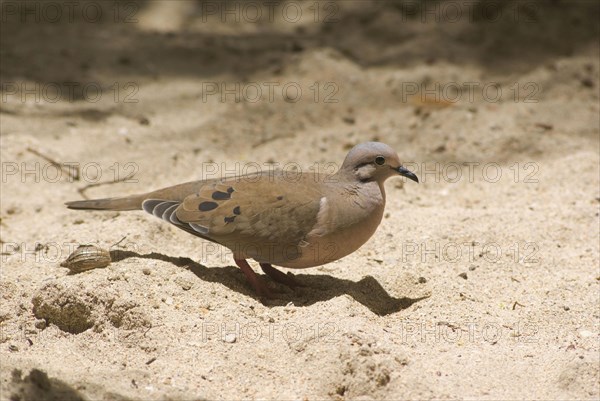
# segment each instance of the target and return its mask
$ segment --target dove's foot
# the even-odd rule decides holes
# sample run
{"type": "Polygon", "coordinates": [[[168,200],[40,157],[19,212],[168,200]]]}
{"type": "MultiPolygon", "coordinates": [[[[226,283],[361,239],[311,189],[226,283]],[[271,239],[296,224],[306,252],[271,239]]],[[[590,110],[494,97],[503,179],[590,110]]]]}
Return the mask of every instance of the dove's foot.
{"type": "Polygon", "coordinates": [[[295,278],[293,274],[290,273],[286,274],[278,270],[268,263],[260,263],[261,268],[265,274],[275,281],[283,284],[291,288],[302,286],[295,278]]]}
{"type": "Polygon", "coordinates": [[[267,286],[254,271],[247,262],[246,260],[242,259],[234,259],[235,263],[241,270],[258,295],[265,298],[270,299],[274,297],[270,290],[267,286]]]}

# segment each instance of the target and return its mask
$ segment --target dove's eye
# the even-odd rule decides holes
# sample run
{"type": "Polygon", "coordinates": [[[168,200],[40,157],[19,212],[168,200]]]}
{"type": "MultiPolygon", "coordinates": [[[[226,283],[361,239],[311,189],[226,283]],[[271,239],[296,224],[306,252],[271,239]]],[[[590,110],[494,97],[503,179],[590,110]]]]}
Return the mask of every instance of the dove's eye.
{"type": "Polygon", "coordinates": [[[378,165],[383,165],[385,162],[385,158],[382,156],[377,156],[375,159],[375,163],[378,165]]]}

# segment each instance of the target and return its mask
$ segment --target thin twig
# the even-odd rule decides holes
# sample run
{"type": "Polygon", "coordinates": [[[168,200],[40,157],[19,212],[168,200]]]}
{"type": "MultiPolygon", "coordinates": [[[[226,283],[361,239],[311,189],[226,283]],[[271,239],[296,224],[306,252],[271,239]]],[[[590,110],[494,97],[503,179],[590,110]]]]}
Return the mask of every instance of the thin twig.
{"type": "Polygon", "coordinates": [[[43,154],[40,152],[28,146],[27,151],[37,156],[42,158],[50,163],[55,167],[59,168],[62,171],[66,172],[73,180],[78,181],[80,178],[79,166],[71,166],[64,163],[57,162],[48,156],[43,154]]]}
{"type": "Polygon", "coordinates": [[[125,181],[130,179],[134,175],[132,174],[125,177],[116,180],[94,183],[89,184],[83,187],[78,189],[78,191],[84,199],[89,199],[85,193],[88,189],[104,185],[108,185],[117,183],[125,181]]]}

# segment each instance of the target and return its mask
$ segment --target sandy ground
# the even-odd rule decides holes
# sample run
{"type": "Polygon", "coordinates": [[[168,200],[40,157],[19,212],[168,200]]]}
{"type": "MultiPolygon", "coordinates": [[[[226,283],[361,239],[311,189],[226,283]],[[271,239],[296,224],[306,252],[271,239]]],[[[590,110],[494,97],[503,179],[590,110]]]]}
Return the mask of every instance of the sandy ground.
{"type": "Polygon", "coordinates": [[[2,80],[1,127],[2,188],[1,195],[0,399],[33,400],[359,399],[600,399],[599,340],[599,7],[597,2],[428,2],[286,2],[257,12],[256,3],[179,2],[87,2],[68,8],[62,3],[31,2],[29,12],[19,2],[3,1],[0,52],[2,80]],[[65,209],[64,201],[136,193],[194,179],[273,166],[333,171],[353,144],[374,139],[390,144],[421,179],[420,185],[400,179],[388,180],[386,215],[375,236],[356,253],[329,265],[295,272],[305,287],[293,291],[269,280],[279,297],[261,304],[226,251],[140,212],[78,212],[65,209]],[[59,265],[78,244],[95,244],[113,251],[112,265],[72,276],[59,265]],[[78,166],[79,177],[73,177],[74,168],[60,170],[48,160],[78,166]]]}

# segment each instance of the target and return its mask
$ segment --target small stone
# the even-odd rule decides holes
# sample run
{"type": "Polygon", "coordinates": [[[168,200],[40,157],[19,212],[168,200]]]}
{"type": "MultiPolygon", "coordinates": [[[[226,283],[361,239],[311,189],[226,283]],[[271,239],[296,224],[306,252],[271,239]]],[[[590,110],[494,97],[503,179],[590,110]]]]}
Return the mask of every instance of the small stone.
{"type": "Polygon", "coordinates": [[[122,65],[129,65],[131,64],[131,60],[129,57],[125,56],[120,56],[119,58],[118,56],[117,62],[122,65]]]}
{"type": "Polygon", "coordinates": [[[177,277],[174,281],[185,291],[187,291],[191,289],[192,287],[192,282],[188,280],[181,277],[177,277]]]}
{"type": "Polygon", "coordinates": [[[142,271],[144,275],[149,275],[151,274],[151,270],[148,268],[143,268],[142,271]]]}
{"type": "Polygon", "coordinates": [[[581,80],[581,84],[585,87],[592,88],[594,87],[594,83],[592,79],[590,78],[584,78],[581,80]]]}
{"type": "Polygon", "coordinates": [[[304,50],[304,46],[301,44],[297,42],[293,42],[291,47],[291,51],[294,52],[301,52],[304,50]]]}
{"type": "Polygon", "coordinates": [[[539,123],[535,123],[535,126],[545,131],[549,131],[553,129],[554,128],[552,124],[544,123],[543,123],[537,122],[539,123]]]}
{"type": "Polygon", "coordinates": [[[418,283],[421,284],[423,284],[427,282],[427,279],[423,277],[419,277],[418,279],[418,283]]]}
{"type": "Polygon", "coordinates": [[[463,273],[465,272],[461,273],[458,276],[466,280],[467,280],[468,276],[467,277],[467,273],[463,273]]]}
{"type": "Polygon", "coordinates": [[[235,334],[231,333],[224,335],[223,341],[227,343],[235,343],[237,339],[235,334]]]}
{"type": "Polygon", "coordinates": [[[564,307],[563,305],[563,309],[566,311],[569,311],[570,309],[570,307],[566,305],[564,307]]]}
{"type": "Polygon", "coordinates": [[[174,301],[173,298],[169,297],[167,297],[164,302],[166,303],[164,304],[171,305],[175,302],[174,301]]]}
{"type": "Polygon", "coordinates": [[[38,329],[42,330],[46,328],[47,325],[45,320],[43,319],[38,319],[34,324],[34,326],[38,329]]]}
{"type": "Polygon", "coordinates": [[[8,349],[10,350],[8,351],[14,352],[18,352],[19,350],[18,346],[14,345],[10,344],[12,345],[9,345],[8,349]]]}

